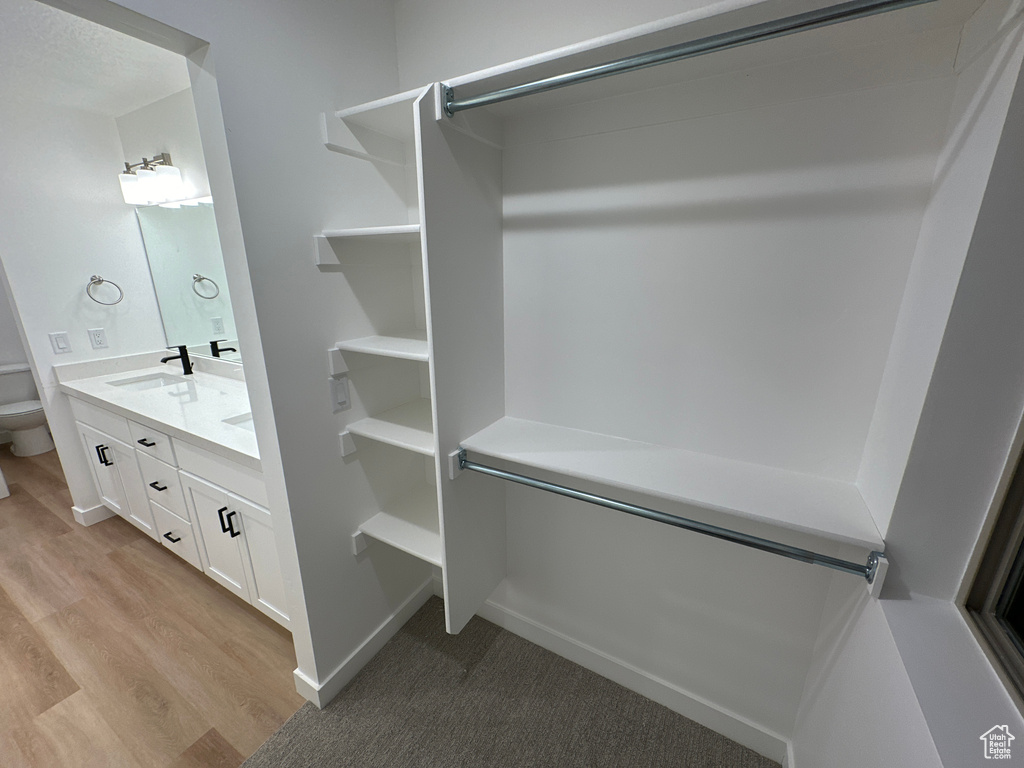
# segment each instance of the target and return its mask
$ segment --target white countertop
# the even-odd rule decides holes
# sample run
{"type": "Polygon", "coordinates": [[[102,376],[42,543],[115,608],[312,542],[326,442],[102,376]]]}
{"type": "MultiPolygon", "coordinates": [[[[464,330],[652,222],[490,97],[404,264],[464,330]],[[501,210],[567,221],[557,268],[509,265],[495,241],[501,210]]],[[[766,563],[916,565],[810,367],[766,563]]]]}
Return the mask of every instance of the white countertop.
{"type": "Polygon", "coordinates": [[[60,390],[69,396],[77,398],[168,434],[171,438],[181,440],[251,468],[261,470],[257,439],[250,419],[244,418],[251,412],[245,382],[197,370],[191,376],[183,376],[179,365],[159,365],[138,368],[116,365],[104,373],[80,378],[69,378],[58,374],[60,390]],[[152,374],[160,374],[181,378],[183,382],[172,387],[135,390],[110,383],[147,376],[152,374]]]}

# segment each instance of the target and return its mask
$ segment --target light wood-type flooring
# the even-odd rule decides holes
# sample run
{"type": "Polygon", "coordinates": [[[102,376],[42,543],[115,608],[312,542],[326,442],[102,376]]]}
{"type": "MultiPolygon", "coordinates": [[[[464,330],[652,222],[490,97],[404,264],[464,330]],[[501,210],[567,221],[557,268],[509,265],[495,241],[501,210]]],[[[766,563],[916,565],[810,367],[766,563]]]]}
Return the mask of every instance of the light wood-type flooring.
{"type": "Polygon", "coordinates": [[[0,465],[12,493],[0,502],[0,765],[4,768],[223,768],[236,767],[305,702],[294,690],[292,671],[296,666],[290,635],[117,516],[87,528],[74,523],[71,500],[56,452],[29,458],[14,458],[7,445],[0,445],[0,465]]]}

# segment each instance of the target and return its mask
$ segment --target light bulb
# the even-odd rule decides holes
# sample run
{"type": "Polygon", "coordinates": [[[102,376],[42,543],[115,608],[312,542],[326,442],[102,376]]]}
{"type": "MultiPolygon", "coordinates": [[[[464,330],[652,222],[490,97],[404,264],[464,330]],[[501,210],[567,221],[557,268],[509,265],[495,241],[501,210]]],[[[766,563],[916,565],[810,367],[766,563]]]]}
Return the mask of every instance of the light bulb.
{"type": "Polygon", "coordinates": [[[161,201],[175,201],[180,200],[185,196],[184,187],[179,169],[173,166],[162,165],[155,167],[155,178],[161,201]]]}
{"type": "Polygon", "coordinates": [[[159,190],[157,186],[155,171],[151,169],[139,168],[136,172],[141,197],[148,203],[160,202],[164,201],[159,197],[159,190]]]}
{"type": "Polygon", "coordinates": [[[119,175],[120,186],[125,203],[132,205],[144,205],[148,202],[145,198],[138,178],[135,174],[123,173],[119,175]]]}

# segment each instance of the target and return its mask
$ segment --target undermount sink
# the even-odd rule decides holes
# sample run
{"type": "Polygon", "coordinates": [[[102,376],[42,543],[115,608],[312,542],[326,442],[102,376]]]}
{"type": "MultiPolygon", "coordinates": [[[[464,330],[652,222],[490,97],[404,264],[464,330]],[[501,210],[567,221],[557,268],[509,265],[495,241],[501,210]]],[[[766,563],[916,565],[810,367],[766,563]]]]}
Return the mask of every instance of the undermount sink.
{"type": "Polygon", "coordinates": [[[255,433],[255,429],[252,415],[250,412],[221,420],[223,423],[238,427],[255,433]]]}
{"type": "Polygon", "coordinates": [[[145,375],[107,382],[109,385],[121,388],[128,391],[140,391],[156,389],[187,383],[187,380],[180,376],[176,376],[163,373],[153,373],[145,375]]]}

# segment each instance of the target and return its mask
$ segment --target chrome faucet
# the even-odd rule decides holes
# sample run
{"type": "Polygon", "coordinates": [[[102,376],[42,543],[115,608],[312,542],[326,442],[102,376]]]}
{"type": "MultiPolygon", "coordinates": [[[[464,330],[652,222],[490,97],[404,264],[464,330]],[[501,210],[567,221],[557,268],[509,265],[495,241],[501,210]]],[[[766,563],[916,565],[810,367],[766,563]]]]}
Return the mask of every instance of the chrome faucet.
{"type": "Polygon", "coordinates": [[[181,345],[176,347],[168,347],[168,349],[177,349],[180,353],[178,355],[168,356],[161,359],[160,363],[166,363],[172,360],[181,360],[184,375],[191,375],[193,372],[192,365],[185,345],[181,345]]]}
{"type": "Polygon", "coordinates": [[[219,347],[220,343],[227,340],[214,340],[210,342],[211,353],[215,357],[219,358],[222,352],[237,352],[237,349],[229,347],[219,347]]]}

